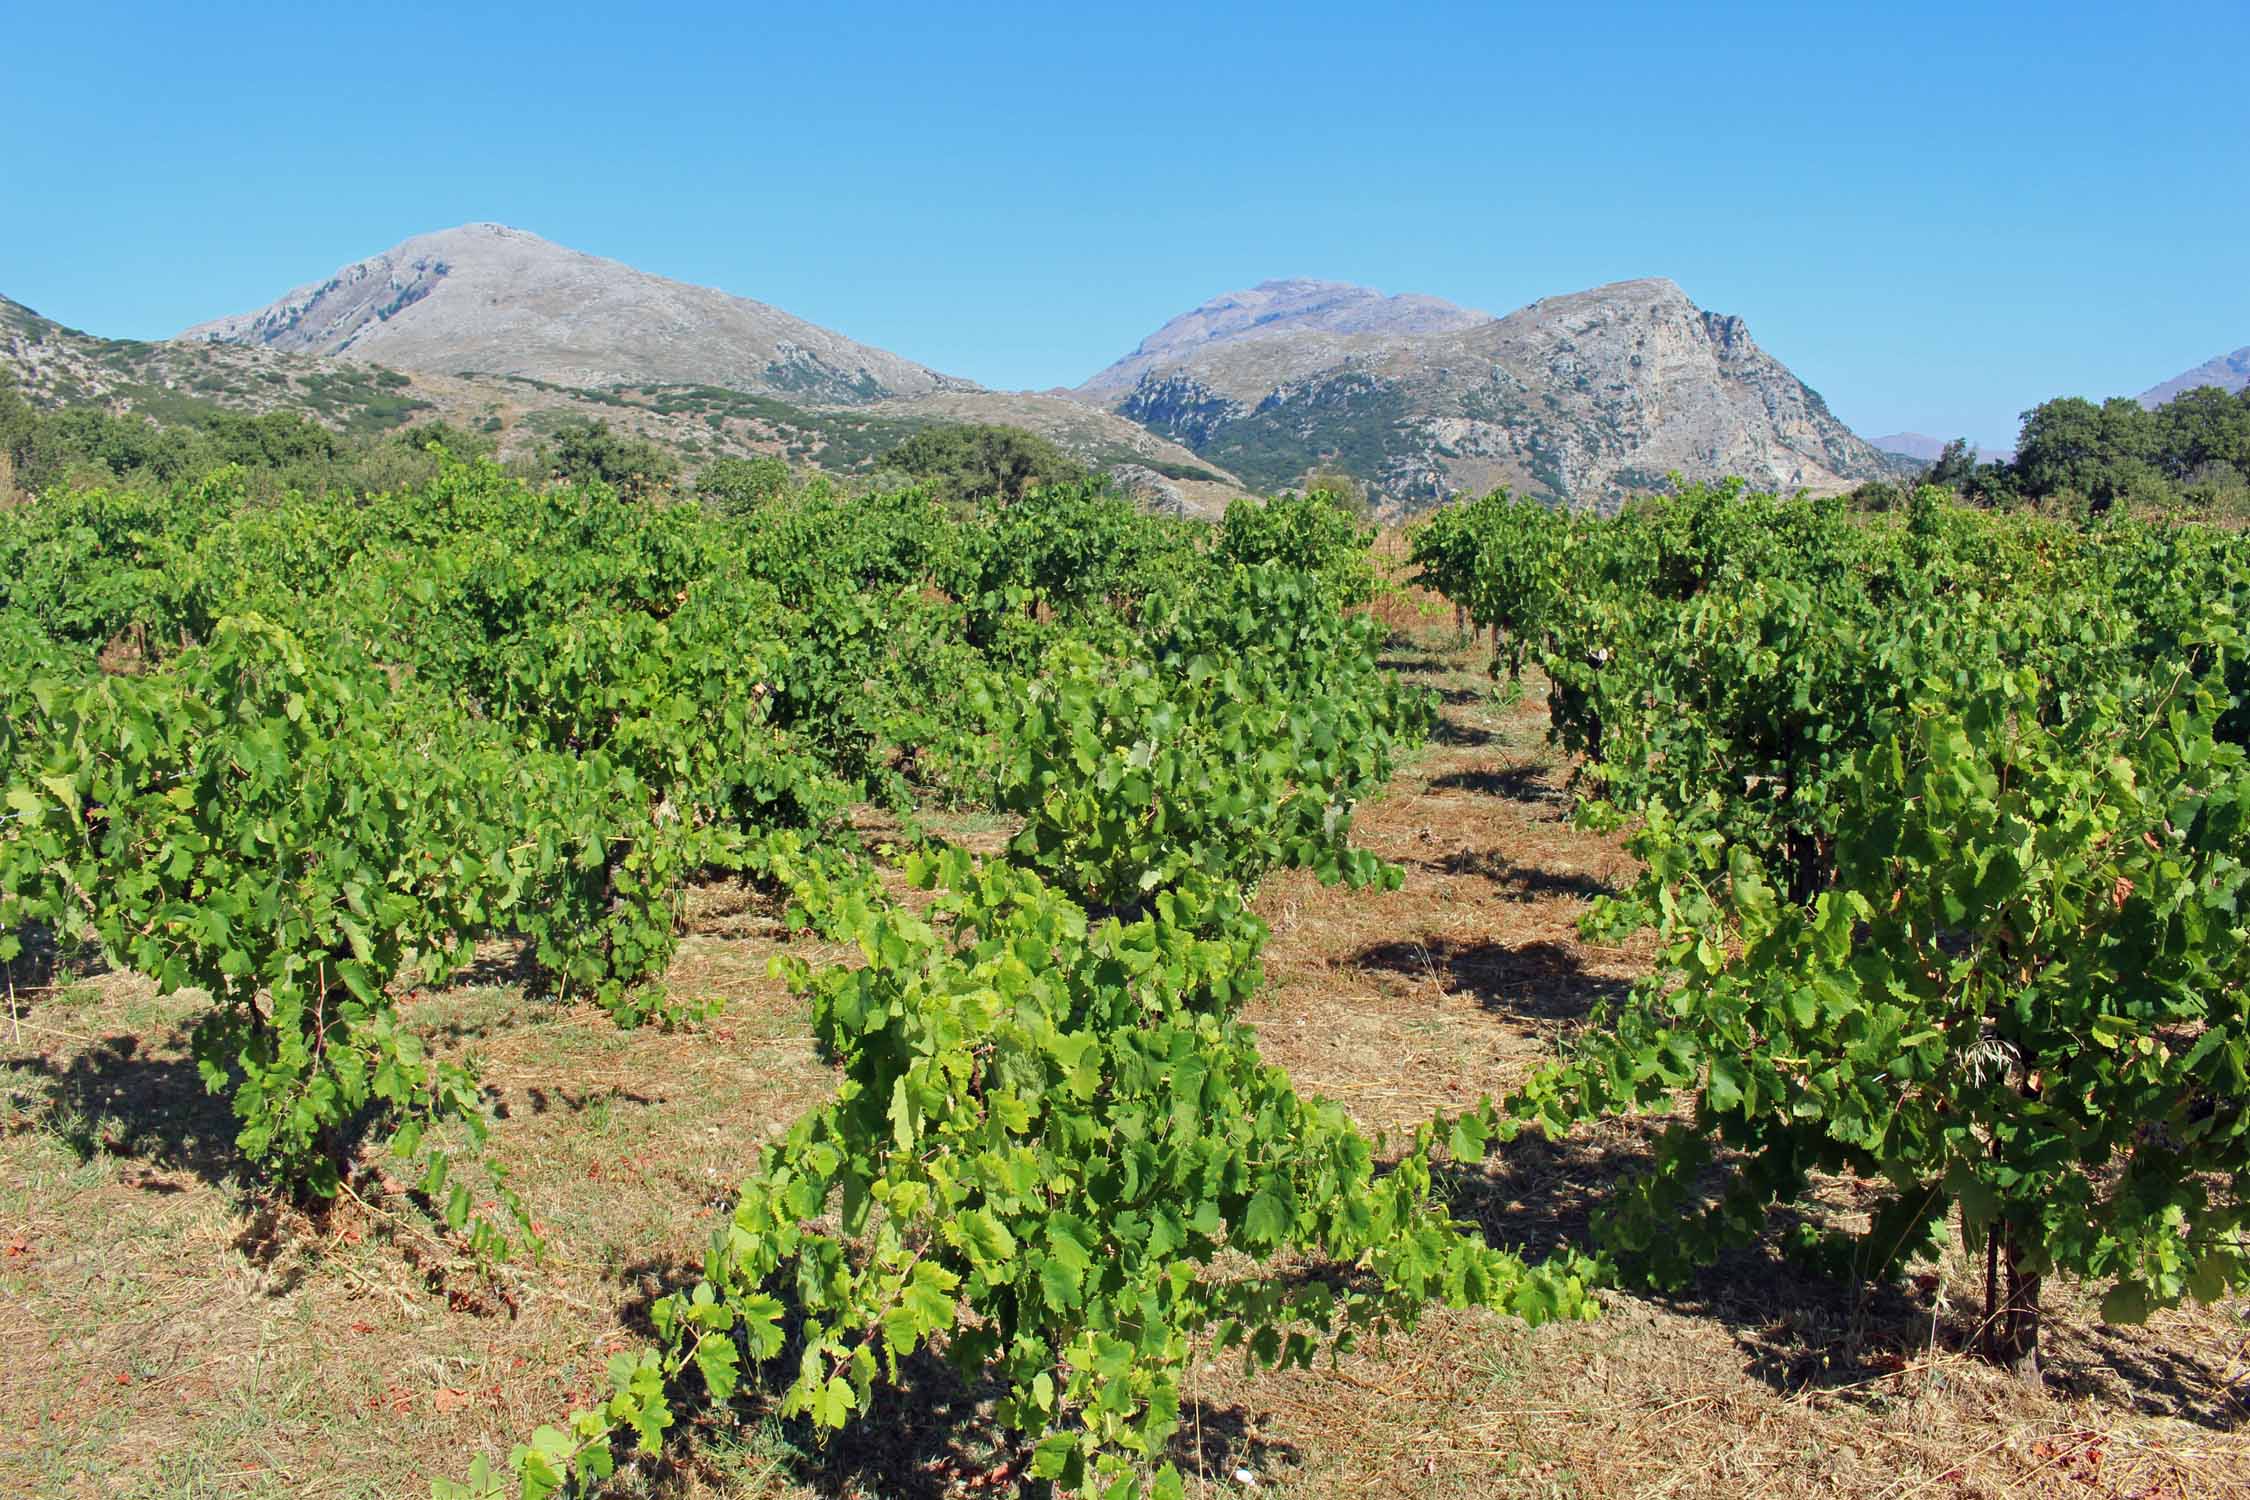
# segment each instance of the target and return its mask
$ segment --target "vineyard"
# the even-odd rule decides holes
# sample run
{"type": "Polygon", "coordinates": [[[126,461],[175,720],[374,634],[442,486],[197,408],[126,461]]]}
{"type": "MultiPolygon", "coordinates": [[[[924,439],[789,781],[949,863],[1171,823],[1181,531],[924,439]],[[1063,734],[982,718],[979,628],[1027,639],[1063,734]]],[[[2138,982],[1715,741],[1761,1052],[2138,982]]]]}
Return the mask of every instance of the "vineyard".
{"type": "Polygon", "coordinates": [[[2248,543],[2197,525],[2036,520],[1922,497],[1893,515],[1700,487],[1599,520],[1495,496],[1439,512],[1392,554],[1321,496],[1236,504],[1218,526],[1150,517],[1091,482],[992,503],[802,491],[729,514],[444,461],[426,486],[366,499],[255,499],[237,482],[54,494],[0,514],[0,951],[9,971],[7,1334],[44,1354],[0,1455],[33,1493],[566,1495],[1366,1493],[1819,1493],[1908,1476],[1897,1493],[1992,1494],[2065,1479],[2104,1494],[2190,1495],[2250,1483],[2240,1305],[2250,1149],[2248,543]],[[197,1395],[170,1436],[133,1435],[170,1390],[197,1395]],[[1697,1368],[1694,1328],[1765,1319],[1697,1368]]]}

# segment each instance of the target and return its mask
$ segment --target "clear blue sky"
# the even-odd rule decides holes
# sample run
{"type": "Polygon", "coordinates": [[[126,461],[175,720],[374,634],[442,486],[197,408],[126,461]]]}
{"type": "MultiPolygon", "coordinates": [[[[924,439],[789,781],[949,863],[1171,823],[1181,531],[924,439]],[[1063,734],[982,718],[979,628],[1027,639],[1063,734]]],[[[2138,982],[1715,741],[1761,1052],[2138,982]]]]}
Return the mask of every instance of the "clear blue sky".
{"type": "Polygon", "coordinates": [[[1075,383],[1205,296],[1277,275],[1317,275],[1434,294],[1495,311],[1608,280],[1669,274],[1705,307],[1737,315],[1856,427],[2012,439],[2017,411],[2056,393],[2129,393],[2250,340],[2250,3],[1955,6],[1700,5],[995,7],[681,4],[633,6],[14,5],[0,33],[0,292],[97,334],[150,337],[254,305],[422,230],[492,218],[663,274],[750,295],[943,369],[1006,388],[1075,383]]]}

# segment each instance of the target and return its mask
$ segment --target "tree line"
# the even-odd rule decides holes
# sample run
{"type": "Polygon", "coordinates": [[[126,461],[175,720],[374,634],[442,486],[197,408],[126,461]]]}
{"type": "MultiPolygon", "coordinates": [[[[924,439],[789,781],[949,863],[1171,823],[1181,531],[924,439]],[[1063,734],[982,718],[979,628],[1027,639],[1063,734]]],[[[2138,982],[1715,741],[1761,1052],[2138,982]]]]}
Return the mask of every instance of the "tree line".
{"type": "MultiPolygon", "coordinates": [[[[2010,461],[1978,463],[1967,439],[1951,441],[1921,480],[1984,507],[2029,507],[2060,515],[2097,515],[2116,509],[2138,512],[2185,512],[2224,518],[2250,517],[2250,388],[2233,393],[2205,385],[2152,409],[2131,398],[2113,397],[2098,403],[2082,397],[2058,397],[2025,411],[2016,456],[2010,461]]],[[[1912,487],[1879,481],[1862,487],[1854,496],[1867,509],[1893,509],[1903,505],[1912,487]]]]}
{"type": "MultiPolygon", "coordinates": [[[[285,409],[252,414],[185,397],[167,420],[87,402],[46,408],[0,386],[0,503],[56,489],[176,485],[236,467],[260,498],[384,493],[428,485],[438,472],[433,445],[460,459],[497,457],[496,429],[431,420],[373,435],[340,433],[303,412],[285,409]]],[[[502,465],[523,480],[606,485],[632,500],[664,492],[693,497],[722,514],[743,515],[803,484],[807,478],[776,455],[719,456],[691,469],[675,449],[596,419],[575,419],[555,425],[538,445],[502,465]]],[[[947,504],[1018,500],[1034,487],[1081,484],[1091,478],[1089,467],[1037,433],[992,424],[941,423],[916,431],[882,457],[866,487],[879,490],[918,482],[947,504]]]]}

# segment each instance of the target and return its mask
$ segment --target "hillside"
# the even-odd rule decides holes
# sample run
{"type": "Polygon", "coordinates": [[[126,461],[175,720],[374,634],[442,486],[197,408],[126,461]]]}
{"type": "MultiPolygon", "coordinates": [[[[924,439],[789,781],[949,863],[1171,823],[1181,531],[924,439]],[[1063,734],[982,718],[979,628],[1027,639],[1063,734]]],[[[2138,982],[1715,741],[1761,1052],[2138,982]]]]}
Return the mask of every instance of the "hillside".
{"type": "Polygon", "coordinates": [[[853,403],[971,385],[749,299],[666,279],[499,224],[478,223],[422,235],[289,292],[263,309],[190,327],[181,338],[355,359],[412,371],[516,375],[577,388],[653,382],[709,384],[808,401],[853,403]]]}
{"type": "Polygon", "coordinates": [[[2143,406],[2152,408],[2162,405],[2188,390],[2204,386],[2215,386],[2230,392],[2250,387],[2250,344],[2226,354],[2218,355],[2198,366],[2146,390],[2137,398],[2143,406]]]}
{"type": "MultiPolygon", "coordinates": [[[[1451,309],[1458,326],[1421,332],[1392,318],[1364,328],[1326,325],[1222,328],[1216,337],[1156,336],[1079,392],[1269,489],[1287,486],[1313,467],[1339,468],[1369,483],[1394,514],[1501,485],[1578,504],[1606,507],[1676,471],[1694,480],[1738,473],[1757,485],[1828,493],[1899,471],[1901,461],[1883,456],[1832,416],[1818,394],[1756,345],[1741,319],[1702,311],[1670,280],[1646,278],[1544,300],[1498,320],[1451,309]],[[1138,368],[1131,388],[1114,391],[1115,371],[1138,368]]],[[[1212,321],[1199,308],[1190,331],[1212,321]]]]}
{"type": "Polygon", "coordinates": [[[919,426],[937,422],[973,422],[1023,428],[1043,436],[1093,468],[1107,470],[1128,486],[1193,514],[1216,515],[1230,500],[1248,492],[1244,481],[1179,444],[1124,418],[1058,395],[959,390],[935,392],[914,399],[879,403],[864,409],[870,420],[888,420],[919,426]]]}
{"type": "Polygon", "coordinates": [[[299,411],[347,434],[366,435],[438,414],[437,406],[410,376],[377,367],[296,356],[262,348],[106,339],[73,330],[0,295],[0,381],[14,384],[31,401],[44,406],[95,404],[119,411],[136,411],[161,421],[186,420],[208,406],[257,414],[277,410],[299,411]]]}
{"type": "Polygon", "coordinates": [[[69,328],[0,296],[0,378],[42,406],[92,404],[172,422],[191,422],[208,410],[300,412],[344,433],[366,437],[415,422],[442,419],[492,437],[502,457],[530,452],[565,422],[593,420],[672,449],[692,468],[720,456],[775,455],[807,468],[843,476],[870,474],[880,456],[919,429],[944,421],[984,421],[1020,426],[1047,437],[1091,467],[1108,469],[1153,500],[1197,514],[1213,513],[1245,487],[1231,475],[1126,419],[1062,399],[954,389],[871,405],[817,406],[706,384],[664,382],[595,390],[520,376],[456,375],[392,369],[362,361],[203,340],[153,342],[104,339],[69,328]]]}

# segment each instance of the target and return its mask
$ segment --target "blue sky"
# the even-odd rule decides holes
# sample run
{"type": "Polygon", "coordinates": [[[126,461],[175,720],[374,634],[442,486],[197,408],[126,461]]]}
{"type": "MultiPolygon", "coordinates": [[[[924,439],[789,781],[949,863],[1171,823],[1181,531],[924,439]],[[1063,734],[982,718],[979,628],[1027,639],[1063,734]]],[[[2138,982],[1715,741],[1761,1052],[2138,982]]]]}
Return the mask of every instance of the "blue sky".
{"type": "Polygon", "coordinates": [[[1076,383],[1198,300],[1275,275],[1318,275],[1438,295],[1496,312],[1608,280],[1668,274],[1705,307],[1737,315],[1862,433],[1907,429],[2010,441],[2020,409],[2056,393],[2129,393],[2250,340],[2250,138],[2240,106],[2250,55],[2250,5],[1831,6],[1344,6],[1273,6],[859,6],[483,7],[80,4],[13,8],[0,55],[0,292],[97,334],[152,337],[251,306],[422,230],[492,218],[656,272],[749,295],[943,369],[1007,388],[1076,383]]]}

